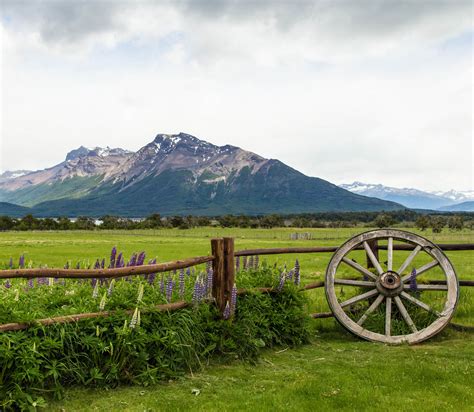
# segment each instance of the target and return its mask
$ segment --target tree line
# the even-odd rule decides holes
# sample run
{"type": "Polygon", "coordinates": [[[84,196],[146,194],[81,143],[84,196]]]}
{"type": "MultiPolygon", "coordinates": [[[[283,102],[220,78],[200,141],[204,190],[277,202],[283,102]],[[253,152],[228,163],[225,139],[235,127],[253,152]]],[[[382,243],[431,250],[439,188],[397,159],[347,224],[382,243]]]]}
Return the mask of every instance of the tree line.
{"type": "Polygon", "coordinates": [[[300,228],[336,228],[361,226],[382,228],[402,224],[409,226],[414,226],[422,230],[430,228],[435,232],[439,232],[446,227],[453,230],[460,230],[464,227],[474,229],[474,213],[467,212],[456,214],[443,213],[437,214],[424,214],[408,210],[401,211],[380,212],[338,212],[310,213],[294,215],[280,215],[276,214],[261,216],[229,215],[212,217],[200,216],[171,216],[163,217],[159,214],[153,214],[143,219],[130,219],[107,215],[98,219],[82,216],[72,220],[66,217],[54,218],[36,218],[30,214],[18,219],[0,215],[0,231],[15,230],[21,231],[36,230],[113,230],[120,229],[124,230],[147,229],[174,228],[187,229],[197,227],[215,226],[224,227],[255,228],[291,227],[300,228]]]}

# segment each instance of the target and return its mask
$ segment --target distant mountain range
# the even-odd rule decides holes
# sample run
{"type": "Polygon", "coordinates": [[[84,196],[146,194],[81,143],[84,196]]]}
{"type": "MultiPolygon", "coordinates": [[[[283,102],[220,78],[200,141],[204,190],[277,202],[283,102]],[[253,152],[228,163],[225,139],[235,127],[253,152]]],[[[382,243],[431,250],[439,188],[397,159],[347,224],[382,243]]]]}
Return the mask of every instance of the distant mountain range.
{"type": "Polygon", "coordinates": [[[389,201],[372,198],[353,193],[316,177],[309,177],[275,159],[268,159],[231,145],[217,146],[184,133],[170,135],[158,134],[153,141],[135,152],[117,148],[91,148],[81,147],[68,153],[64,162],[44,170],[9,172],[0,175],[0,201],[31,208],[31,212],[38,216],[101,216],[107,214],[138,217],[157,212],[165,215],[182,214],[207,215],[240,214],[296,213],[326,211],[374,211],[403,209],[402,205],[389,201]]]}
{"type": "Polygon", "coordinates": [[[474,201],[468,201],[457,204],[448,206],[444,206],[438,210],[445,211],[459,212],[463,211],[474,212],[474,201]]]}
{"type": "Polygon", "coordinates": [[[458,191],[452,190],[444,192],[440,191],[434,192],[428,192],[410,188],[398,188],[390,187],[379,184],[370,184],[359,182],[355,182],[350,184],[343,184],[339,186],[343,188],[357,194],[391,201],[399,203],[409,208],[438,210],[447,211],[473,211],[474,191],[458,191]]]}

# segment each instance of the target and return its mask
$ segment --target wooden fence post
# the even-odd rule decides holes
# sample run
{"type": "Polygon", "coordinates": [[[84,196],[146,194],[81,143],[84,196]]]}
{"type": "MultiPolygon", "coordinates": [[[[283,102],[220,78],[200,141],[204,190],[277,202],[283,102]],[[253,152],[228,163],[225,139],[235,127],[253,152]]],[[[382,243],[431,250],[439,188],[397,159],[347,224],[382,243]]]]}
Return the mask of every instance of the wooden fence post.
{"type": "Polygon", "coordinates": [[[211,245],[212,253],[214,257],[213,264],[213,296],[219,310],[223,315],[226,304],[231,298],[231,294],[235,279],[235,267],[234,244],[234,238],[225,238],[223,239],[211,239],[211,245]]]}
{"type": "Polygon", "coordinates": [[[224,263],[224,239],[218,238],[220,239],[211,239],[211,245],[212,255],[214,256],[213,265],[213,289],[212,293],[217,305],[222,314],[225,306],[225,295],[224,274],[225,270],[224,263]]]}
{"type": "MultiPolygon", "coordinates": [[[[230,303],[231,299],[232,290],[234,285],[235,279],[235,267],[234,244],[234,238],[224,238],[224,272],[225,294],[225,301],[230,303]]],[[[224,305],[225,308],[225,302],[224,305]]]]}
{"type": "MultiPolygon", "coordinates": [[[[379,256],[378,241],[376,240],[368,240],[367,243],[374,254],[375,258],[378,260],[379,260],[379,256]]],[[[367,266],[367,268],[374,268],[374,266],[371,261],[368,254],[366,254],[367,266]]]]}

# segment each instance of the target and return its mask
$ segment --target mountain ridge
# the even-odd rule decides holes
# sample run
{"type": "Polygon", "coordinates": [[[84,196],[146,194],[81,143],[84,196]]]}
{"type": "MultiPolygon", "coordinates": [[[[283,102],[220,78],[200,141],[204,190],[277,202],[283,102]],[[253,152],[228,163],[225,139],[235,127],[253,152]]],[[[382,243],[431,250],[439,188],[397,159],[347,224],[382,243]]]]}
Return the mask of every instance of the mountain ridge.
{"type": "Polygon", "coordinates": [[[98,216],[106,214],[140,217],[155,212],[165,214],[197,214],[214,215],[230,213],[237,214],[297,213],[334,210],[339,211],[371,211],[404,209],[401,205],[391,202],[354,194],[320,178],[307,176],[276,159],[267,159],[259,155],[231,145],[217,146],[186,133],[172,134],[159,134],[150,142],[135,152],[120,149],[80,147],[68,153],[65,161],[49,168],[24,175],[0,184],[0,201],[6,201],[32,207],[33,212],[45,216],[67,215],[72,216],[83,215],[98,216]]]}
{"type": "Polygon", "coordinates": [[[339,186],[354,193],[366,196],[373,197],[396,202],[410,208],[421,209],[442,210],[446,207],[453,206],[459,203],[474,200],[474,191],[464,191],[466,192],[452,190],[443,192],[439,191],[429,192],[412,188],[398,188],[387,186],[380,184],[373,184],[356,181],[350,184],[342,184],[339,186]]]}

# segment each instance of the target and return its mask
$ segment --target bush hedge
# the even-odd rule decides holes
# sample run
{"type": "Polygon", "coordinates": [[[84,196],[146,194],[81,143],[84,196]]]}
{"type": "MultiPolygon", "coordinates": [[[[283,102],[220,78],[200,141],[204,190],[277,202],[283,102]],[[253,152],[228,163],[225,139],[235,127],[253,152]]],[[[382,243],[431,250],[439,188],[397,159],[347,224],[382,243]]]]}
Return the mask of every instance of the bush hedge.
{"type": "MultiPolygon", "coordinates": [[[[277,345],[298,345],[307,342],[309,337],[308,318],[305,309],[305,299],[293,283],[287,281],[278,293],[250,293],[238,297],[235,315],[228,320],[223,320],[212,303],[195,304],[191,307],[174,311],[156,311],[150,307],[142,314],[138,327],[130,328],[130,316],[120,308],[113,316],[86,320],[73,323],[31,327],[22,331],[0,332],[0,409],[33,409],[47,406],[48,397],[61,398],[65,387],[75,385],[90,387],[113,387],[124,384],[148,385],[180,376],[198,370],[209,361],[226,362],[237,359],[255,362],[262,348],[277,345]]],[[[262,281],[267,286],[275,283],[275,269],[265,268],[257,270],[239,273],[238,279],[247,287],[262,281]]],[[[56,315],[58,306],[54,301],[56,292],[50,292],[53,297],[50,308],[56,315]]],[[[126,287],[136,290],[135,282],[123,282],[126,287]]],[[[10,303],[0,305],[5,310],[16,305],[10,303]]],[[[18,314],[12,311],[10,315],[18,314]]]]}

